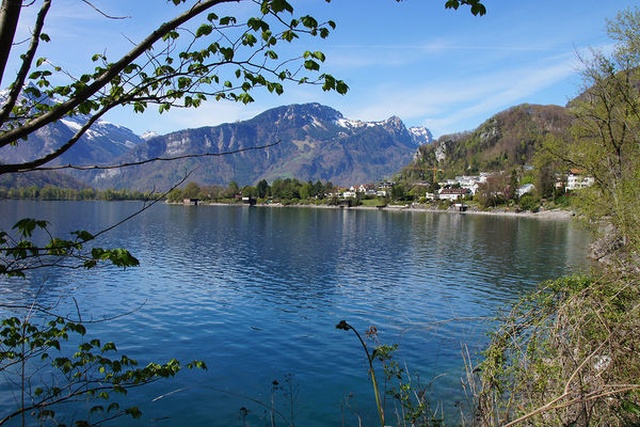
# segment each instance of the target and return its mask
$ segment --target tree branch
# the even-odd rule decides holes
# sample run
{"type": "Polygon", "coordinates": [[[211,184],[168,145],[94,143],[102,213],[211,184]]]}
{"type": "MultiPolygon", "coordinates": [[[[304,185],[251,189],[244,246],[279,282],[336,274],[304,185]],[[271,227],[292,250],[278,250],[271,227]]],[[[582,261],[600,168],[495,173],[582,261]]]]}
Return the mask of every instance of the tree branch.
{"type": "Polygon", "coordinates": [[[37,130],[64,117],[106,86],[131,63],[150,49],[157,42],[170,32],[209,9],[219,4],[233,2],[237,2],[241,0],[205,0],[197,3],[189,10],[169,21],[161,25],[145,39],[107,69],[103,74],[96,78],[93,82],[77,92],[73,97],[38,117],[0,135],[0,147],[8,145],[26,137],[37,130]]]}
{"type": "MultiPolygon", "coordinates": [[[[44,25],[45,18],[50,8],[50,0],[45,0],[40,10],[37,15],[35,26],[32,32],[31,41],[30,45],[27,51],[22,57],[22,63],[12,86],[9,94],[5,103],[0,110],[0,124],[5,123],[17,101],[25,83],[28,74],[39,45],[40,39],[44,25]]],[[[0,83],[2,79],[2,74],[6,67],[6,62],[0,65],[0,83]]],[[[2,34],[0,37],[5,37],[2,34]]]]}
{"type": "MultiPolygon", "coordinates": [[[[170,157],[159,157],[151,158],[135,162],[130,162],[113,165],[100,165],[78,166],[70,164],[66,165],[43,167],[35,167],[28,170],[30,171],[49,171],[70,169],[75,170],[105,170],[122,168],[142,165],[153,162],[162,161],[173,161],[191,158],[214,157],[218,157],[236,154],[249,151],[260,150],[275,146],[281,142],[281,140],[269,144],[247,147],[228,151],[213,153],[207,152],[209,153],[188,154],[180,156],[170,157]]],[[[4,166],[0,166],[0,170],[1,172],[4,166]]]]}
{"type": "Polygon", "coordinates": [[[0,7],[0,87],[10,54],[18,24],[22,5],[22,0],[2,0],[0,7]]]}

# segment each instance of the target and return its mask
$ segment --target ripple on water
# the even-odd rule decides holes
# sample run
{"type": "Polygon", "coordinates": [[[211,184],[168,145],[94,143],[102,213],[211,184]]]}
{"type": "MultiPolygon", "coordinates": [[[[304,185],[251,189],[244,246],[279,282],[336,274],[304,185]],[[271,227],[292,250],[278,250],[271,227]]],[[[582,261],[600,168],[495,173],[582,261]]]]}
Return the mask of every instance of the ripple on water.
{"type": "MultiPolygon", "coordinates": [[[[418,212],[394,212],[349,210],[158,206],[131,223],[110,233],[107,244],[128,247],[140,260],[142,266],[124,271],[111,268],[46,277],[45,287],[33,282],[21,287],[0,283],[2,297],[16,301],[29,299],[39,291],[39,299],[74,314],[78,305],[85,319],[128,314],[90,327],[90,333],[116,342],[122,352],[144,361],[177,357],[182,360],[203,359],[210,368],[205,374],[182,374],[169,384],[157,383],[141,400],[153,413],[183,425],[226,425],[239,423],[239,407],[249,408],[252,424],[259,424],[265,409],[255,401],[270,402],[274,379],[284,388],[290,375],[296,391],[296,420],[306,426],[341,425],[343,414],[349,425],[357,425],[356,412],[368,424],[376,422],[365,357],[353,333],[337,330],[334,325],[343,318],[363,332],[371,325],[377,326],[382,343],[399,343],[398,357],[427,383],[433,379],[436,395],[450,403],[460,398],[459,380],[462,372],[461,345],[470,344],[472,351],[485,342],[490,317],[540,281],[562,273],[582,259],[577,253],[586,250],[587,238],[564,222],[518,220],[418,212]],[[151,405],[148,398],[174,390],[183,390],[151,405]]],[[[103,213],[96,204],[82,220],[91,231],[130,211],[131,205],[114,203],[103,213]]],[[[75,230],[73,216],[82,215],[83,204],[56,205],[56,215],[63,215],[75,230]]],[[[25,205],[11,211],[16,215],[28,216],[45,205],[25,205]]],[[[283,389],[277,391],[278,407],[289,414],[283,389]]]]}

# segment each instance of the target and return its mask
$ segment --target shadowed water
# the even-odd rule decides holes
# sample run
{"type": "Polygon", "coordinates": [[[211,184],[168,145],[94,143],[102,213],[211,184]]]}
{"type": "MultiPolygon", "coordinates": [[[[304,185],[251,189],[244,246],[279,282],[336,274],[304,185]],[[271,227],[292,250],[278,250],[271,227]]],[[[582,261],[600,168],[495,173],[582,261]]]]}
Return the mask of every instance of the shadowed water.
{"type": "MultiPolygon", "coordinates": [[[[133,425],[242,425],[240,407],[250,411],[246,419],[252,425],[265,425],[275,379],[281,388],[274,393],[280,426],[293,417],[299,426],[356,426],[360,416],[364,425],[376,424],[377,414],[367,375],[366,359],[354,335],[334,328],[343,318],[362,332],[370,325],[376,325],[382,342],[400,344],[396,357],[426,384],[433,380],[433,393],[450,419],[455,419],[457,401],[464,399],[459,381],[464,374],[461,352],[463,343],[474,352],[486,343],[490,318],[540,281],[560,276],[586,264],[588,236],[570,221],[562,221],[425,212],[223,206],[157,206],[103,236],[97,244],[104,247],[128,247],[141,262],[142,266],[124,271],[112,268],[91,271],[42,272],[29,283],[3,280],[0,292],[6,302],[29,302],[37,293],[39,301],[54,304],[61,313],[76,314],[76,301],[84,320],[131,314],[91,326],[89,335],[115,341],[120,351],[143,362],[175,357],[183,361],[202,358],[210,368],[207,372],[188,373],[131,393],[131,400],[141,405],[146,417],[133,425]]],[[[0,222],[6,228],[25,215],[49,220],[59,233],[80,229],[94,231],[118,221],[142,205],[129,202],[27,202],[0,201],[0,222]]]]}

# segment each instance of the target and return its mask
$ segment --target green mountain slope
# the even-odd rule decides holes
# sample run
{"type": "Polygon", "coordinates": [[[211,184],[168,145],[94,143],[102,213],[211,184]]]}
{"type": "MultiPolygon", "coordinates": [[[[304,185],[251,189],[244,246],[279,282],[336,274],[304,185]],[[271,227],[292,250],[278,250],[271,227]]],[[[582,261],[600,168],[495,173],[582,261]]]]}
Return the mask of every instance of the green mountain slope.
{"type": "Polygon", "coordinates": [[[531,164],[533,156],[545,138],[549,135],[564,139],[569,138],[569,128],[572,120],[568,109],[563,106],[522,104],[508,109],[497,114],[486,121],[474,131],[445,135],[439,138],[431,144],[422,145],[417,151],[413,161],[404,171],[405,176],[411,175],[413,171],[427,171],[436,169],[444,171],[445,176],[466,175],[509,169],[513,167],[531,164]]]}

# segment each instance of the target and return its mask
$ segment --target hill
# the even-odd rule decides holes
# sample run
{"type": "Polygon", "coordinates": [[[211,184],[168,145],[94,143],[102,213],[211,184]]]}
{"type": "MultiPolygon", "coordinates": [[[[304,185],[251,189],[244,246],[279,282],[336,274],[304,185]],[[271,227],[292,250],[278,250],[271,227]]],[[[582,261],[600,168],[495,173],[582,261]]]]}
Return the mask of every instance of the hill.
{"type": "Polygon", "coordinates": [[[486,172],[509,169],[514,166],[531,164],[533,156],[545,138],[550,135],[567,140],[572,118],[567,107],[552,105],[541,105],[523,104],[508,109],[497,114],[486,121],[474,131],[445,135],[439,138],[432,143],[419,147],[412,162],[405,170],[405,174],[409,174],[411,170],[429,170],[435,168],[444,170],[447,176],[476,174],[481,171],[486,172]]]}

